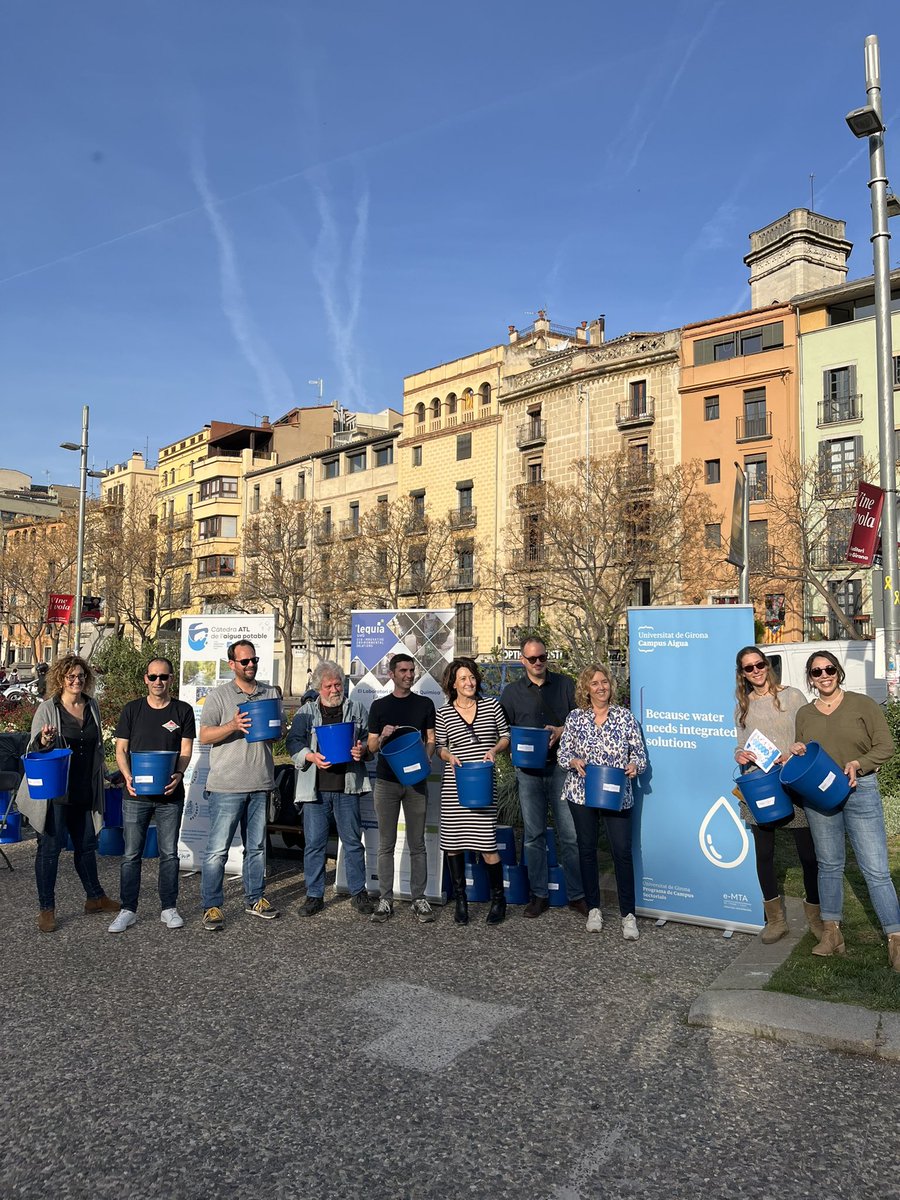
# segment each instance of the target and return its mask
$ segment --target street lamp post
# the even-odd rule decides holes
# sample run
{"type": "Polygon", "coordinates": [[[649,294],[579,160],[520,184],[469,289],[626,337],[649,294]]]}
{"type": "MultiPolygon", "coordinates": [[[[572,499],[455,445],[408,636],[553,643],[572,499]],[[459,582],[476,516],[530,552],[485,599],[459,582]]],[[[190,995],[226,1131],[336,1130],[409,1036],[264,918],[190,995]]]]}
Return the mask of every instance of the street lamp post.
{"type": "Polygon", "coordinates": [[[898,694],[898,634],[900,627],[897,520],[894,440],[894,411],[892,377],[891,301],[889,249],[890,235],[888,226],[889,204],[885,160],[878,38],[872,34],[865,39],[865,58],[867,105],[848,114],[845,120],[856,137],[868,137],[869,146],[873,260],[874,266],[876,361],[877,375],[880,485],[885,494],[881,526],[884,579],[884,624],[886,679],[889,698],[896,699],[898,694]]]}
{"type": "Polygon", "coordinates": [[[80,479],[76,579],[74,631],[74,652],[77,656],[80,652],[81,633],[82,595],[84,558],[85,522],[86,496],[88,471],[87,467],[88,447],[89,407],[85,404],[82,411],[82,435],[80,445],[68,442],[60,444],[61,448],[80,453],[80,479]]]}

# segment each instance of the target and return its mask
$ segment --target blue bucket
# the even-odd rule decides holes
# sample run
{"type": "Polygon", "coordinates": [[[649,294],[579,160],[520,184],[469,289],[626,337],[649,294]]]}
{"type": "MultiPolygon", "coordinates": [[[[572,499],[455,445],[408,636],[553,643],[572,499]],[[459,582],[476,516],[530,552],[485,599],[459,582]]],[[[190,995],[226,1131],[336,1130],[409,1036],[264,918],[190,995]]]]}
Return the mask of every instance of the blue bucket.
{"type": "Polygon", "coordinates": [[[623,769],[590,763],[586,767],[585,792],[585,806],[616,812],[622,811],[626,793],[626,776],[623,769]]]}
{"type": "Polygon", "coordinates": [[[517,864],[515,837],[512,827],[506,826],[498,826],[496,832],[497,848],[501,862],[506,865],[513,866],[517,864]]]}
{"type": "Polygon", "coordinates": [[[516,905],[524,905],[528,903],[530,896],[530,889],[526,866],[504,865],[503,872],[505,895],[508,903],[516,905]]]}
{"type": "Polygon", "coordinates": [[[351,762],[351,752],[354,742],[354,734],[355,728],[353,722],[341,722],[332,724],[317,726],[315,730],[318,750],[330,764],[343,764],[351,762]]]}
{"type": "Polygon", "coordinates": [[[414,729],[395,737],[382,747],[381,753],[399,782],[405,785],[411,785],[426,779],[430,773],[431,765],[419,732],[414,729]]]}
{"type": "Polygon", "coordinates": [[[124,854],[124,835],[122,830],[118,828],[107,827],[100,830],[98,847],[100,855],[107,856],[120,856],[124,854]]]}
{"type": "Polygon", "coordinates": [[[460,806],[473,809],[490,807],[493,802],[493,763],[489,762],[467,762],[455,767],[457,791],[460,806]]]}
{"type": "Polygon", "coordinates": [[[783,789],[777,772],[756,770],[736,777],[735,782],[754,819],[758,825],[762,825],[779,821],[792,816],[794,811],[791,799],[783,789]]]}
{"type": "Polygon", "coordinates": [[[104,795],[104,810],[103,823],[106,828],[121,828],[123,824],[123,794],[121,788],[109,788],[104,795]]]}
{"type": "Polygon", "coordinates": [[[806,754],[791,757],[781,770],[780,777],[781,783],[800,798],[802,803],[824,813],[834,812],[844,803],[851,791],[848,778],[837,764],[818,743],[810,741],[807,745],[806,754]]]}
{"type": "Polygon", "coordinates": [[[275,740],[280,737],[282,728],[281,703],[277,698],[259,700],[246,702],[238,706],[238,711],[245,713],[251,718],[251,725],[246,734],[246,741],[253,742],[275,740]]]}
{"type": "Polygon", "coordinates": [[[178,756],[176,751],[131,752],[132,786],[138,796],[161,796],[171,779],[178,756]]]}
{"type": "Polygon", "coordinates": [[[8,813],[5,826],[0,834],[0,844],[9,844],[16,843],[21,841],[21,814],[17,811],[8,813]]]}
{"type": "Polygon", "coordinates": [[[546,766],[549,751],[550,733],[547,729],[512,726],[510,730],[512,764],[516,767],[526,769],[542,769],[546,766]]]}
{"type": "Polygon", "coordinates": [[[565,907],[568,902],[568,897],[562,867],[555,866],[550,868],[548,874],[548,894],[550,907],[565,907]]]}
{"type": "Polygon", "coordinates": [[[158,835],[157,827],[152,824],[147,827],[142,859],[159,858],[158,835]]]}
{"type": "MultiPolygon", "coordinates": [[[[546,827],[545,836],[548,868],[552,868],[558,866],[558,861],[556,837],[555,829],[552,827],[546,827]]],[[[524,842],[523,844],[523,860],[524,858],[524,842]]]]}
{"type": "Polygon", "coordinates": [[[67,748],[58,748],[39,754],[26,754],[23,759],[29,795],[33,801],[50,800],[66,795],[68,787],[68,775],[72,751],[67,748]]]}
{"type": "Polygon", "coordinates": [[[471,858],[467,853],[465,866],[466,894],[468,900],[474,902],[487,902],[490,898],[490,884],[486,866],[479,855],[471,858]]]}

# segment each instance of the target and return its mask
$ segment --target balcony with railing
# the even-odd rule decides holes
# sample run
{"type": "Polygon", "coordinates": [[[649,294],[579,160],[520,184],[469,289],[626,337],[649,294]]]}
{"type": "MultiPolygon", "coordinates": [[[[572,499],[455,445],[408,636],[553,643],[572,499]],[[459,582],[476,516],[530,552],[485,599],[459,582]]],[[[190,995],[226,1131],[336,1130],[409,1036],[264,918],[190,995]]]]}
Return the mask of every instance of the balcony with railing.
{"type": "Polygon", "coordinates": [[[404,596],[417,596],[423,593],[427,587],[427,578],[424,572],[419,572],[413,571],[404,575],[400,580],[399,593],[404,596]]]}
{"type": "Polygon", "coordinates": [[[455,530],[475,528],[477,521],[477,508],[473,506],[463,508],[451,509],[449,512],[449,521],[451,528],[455,530]]]}
{"type": "Polygon", "coordinates": [[[340,534],[343,539],[351,539],[359,536],[360,530],[359,519],[351,517],[344,519],[340,522],[340,534]]]}
{"type": "Polygon", "coordinates": [[[470,657],[477,655],[478,651],[478,638],[474,636],[457,634],[455,640],[455,651],[457,655],[462,655],[470,657]]]}
{"type": "Polygon", "coordinates": [[[461,568],[454,571],[448,584],[448,591],[464,591],[476,589],[479,585],[478,576],[473,568],[461,568]]]}
{"type": "Polygon", "coordinates": [[[309,635],[311,640],[321,645],[333,644],[338,640],[347,640],[350,636],[350,622],[332,619],[318,619],[309,622],[309,635]]]}
{"type": "Polygon", "coordinates": [[[641,490],[653,487],[655,479],[655,464],[647,462],[628,463],[625,479],[628,487],[634,490],[641,490]]]}
{"type": "Polygon", "coordinates": [[[315,524],[315,539],[318,544],[328,544],[333,541],[335,530],[332,522],[320,521],[315,524]]]}
{"type": "Polygon", "coordinates": [[[749,569],[751,573],[765,575],[770,574],[774,567],[775,556],[773,547],[766,545],[755,546],[751,545],[749,549],[749,569]]]}
{"type": "Polygon", "coordinates": [[[748,498],[749,502],[763,502],[770,501],[773,497],[773,489],[771,477],[763,476],[762,477],[748,478],[747,483],[748,498]]]}
{"type": "Polygon", "coordinates": [[[549,562],[549,551],[545,546],[533,545],[513,553],[512,558],[512,569],[522,571],[539,570],[549,562]]]}
{"type": "Polygon", "coordinates": [[[862,394],[854,394],[837,397],[826,397],[818,404],[818,427],[860,420],[862,420],[862,394]]]}
{"type": "Polygon", "coordinates": [[[759,416],[750,417],[740,416],[736,418],[736,442],[744,442],[771,439],[772,431],[771,413],[767,412],[759,416]]]}
{"type": "Polygon", "coordinates": [[[517,429],[516,436],[516,442],[517,448],[522,449],[543,445],[547,439],[547,426],[545,421],[538,419],[530,419],[520,424],[517,429]]]}
{"type": "MultiPolygon", "coordinates": [[[[851,640],[848,632],[840,622],[831,615],[811,615],[804,626],[803,637],[805,641],[829,640],[851,640]]],[[[864,640],[873,638],[873,626],[871,616],[867,614],[858,614],[849,618],[856,632],[857,638],[864,640]]]]}
{"type": "Polygon", "coordinates": [[[848,540],[831,539],[822,542],[810,548],[809,553],[810,565],[817,569],[826,569],[838,566],[847,567],[846,555],[848,547],[848,540]]]}
{"type": "Polygon", "coordinates": [[[833,496],[856,491],[860,476],[859,468],[855,467],[850,467],[842,470],[824,470],[818,474],[816,486],[817,494],[821,496],[833,496]]]}
{"type": "Polygon", "coordinates": [[[616,425],[620,430],[652,425],[655,420],[655,398],[651,396],[645,396],[638,398],[631,398],[623,403],[616,403],[616,425]]]}
{"type": "Polygon", "coordinates": [[[542,480],[523,483],[516,486],[515,491],[516,503],[521,507],[541,507],[545,503],[546,493],[546,483],[542,480]]]}
{"type": "Polygon", "coordinates": [[[406,533],[413,535],[425,533],[427,526],[427,520],[425,512],[412,512],[408,517],[406,523],[406,533]]]}

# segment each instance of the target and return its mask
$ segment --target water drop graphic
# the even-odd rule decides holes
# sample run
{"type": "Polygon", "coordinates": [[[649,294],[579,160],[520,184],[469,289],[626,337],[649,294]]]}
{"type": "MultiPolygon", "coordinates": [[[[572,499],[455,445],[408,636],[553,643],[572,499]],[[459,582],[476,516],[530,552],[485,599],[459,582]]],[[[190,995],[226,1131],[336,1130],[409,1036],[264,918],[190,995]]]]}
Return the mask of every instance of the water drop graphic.
{"type": "Polygon", "coordinates": [[[699,831],[699,841],[701,850],[710,863],[724,869],[735,868],[743,862],[749,851],[749,841],[745,826],[726,798],[722,796],[712,805],[702,822],[699,831]],[[738,853],[733,857],[726,860],[726,853],[733,852],[736,847],[738,853]]]}

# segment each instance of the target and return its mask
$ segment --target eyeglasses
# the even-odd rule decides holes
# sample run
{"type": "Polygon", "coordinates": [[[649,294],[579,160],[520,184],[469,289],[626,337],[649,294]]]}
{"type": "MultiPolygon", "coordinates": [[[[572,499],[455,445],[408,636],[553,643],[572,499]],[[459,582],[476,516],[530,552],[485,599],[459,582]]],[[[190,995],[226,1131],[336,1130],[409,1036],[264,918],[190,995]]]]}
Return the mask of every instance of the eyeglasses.
{"type": "Polygon", "coordinates": [[[823,675],[829,676],[833,676],[837,674],[837,668],[833,665],[829,665],[822,667],[815,667],[810,669],[809,673],[811,677],[818,678],[823,675]]]}
{"type": "Polygon", "coordinates": [[[745,664],[741,667],[744,672],[749,674],[759,670],[765,670],[767,666],[766,662],[759,661],[751,664],[745,664]]]}
{"type": "Polygon", "coordinates": [[[545,653],[543,654],[527,656],[523,655],[523,660],[532,665],[539,663],[545,663],[549,656],[545,653]]]}
{"type": "Polygon", "coordinates": [[[171,676],[167,673],[155,674],[150,674],[148,673],[146,677],[149,682],[156,682],[157,680],[165,682],[169,680],[171,676]]]}
{"type": "Polygon", "coordinates": [[[84,674],[74,674],[65,676],[65,682],[84,682],[86,678],[84,674]]]}
{"type": "Polygon", "coordinates": [[[247,666],[251,664],[256,665],[259,661],[259,656],[253,656],[253,657],[235,660],[239,665],[243,666],[247,666]]]}

